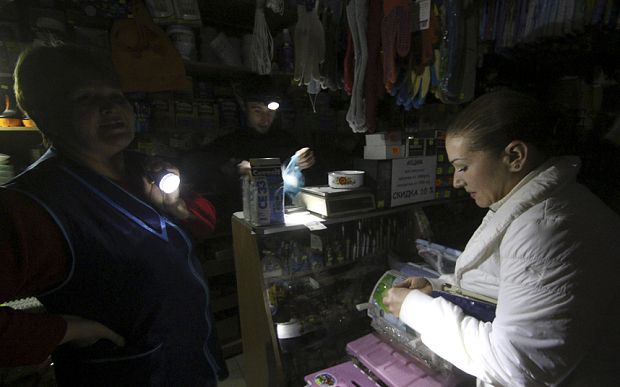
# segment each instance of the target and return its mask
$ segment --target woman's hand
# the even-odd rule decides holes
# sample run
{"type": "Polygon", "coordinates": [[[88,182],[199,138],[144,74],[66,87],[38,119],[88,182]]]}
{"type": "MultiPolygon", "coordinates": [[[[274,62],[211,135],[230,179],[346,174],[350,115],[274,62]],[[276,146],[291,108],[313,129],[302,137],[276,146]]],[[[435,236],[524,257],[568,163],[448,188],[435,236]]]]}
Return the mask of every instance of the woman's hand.
{"type": "Polygon", "coordinates": [[[428,295],[432,295],[432,285],[425,277],[410,277],[399,283],[395,283],[392,288],[388,290],[386,297],[383,298],[383,304],[388,308],[388,312],[398,318],[400,314],[402,305],[405,299],[411,290],[415,289],[419,290],[428,295]]]}
{"type": "Polygon", "coordinates": [[[101,339],[106,339],[121,347],[125,345],[125,339],[121,336],[104,325],[96,321],[84,319],[80,317],[71,315],[61,315],[67,323],[67,330],[64,337],[60,343],[61,344],[67,343],[72,346],[79,347],[86,347],[92,345],[101,339]]]}
{"type": "Polygon", "coordinates": [[[299,150],[295,154],[299,156],[299,160],[298,164],[300,169],[306,169],[310,167],[315,164],[315,158],[313,152],[313,151],[306,147],[299,150]]]}
{"type": "Polygon", "coordinates": [[[422,277],[410,277],[399,283],[394,284],[393,287],[400,288],[417,289],[428,295],[431,295],[433,290],[432,285],[426,278],[422,277]]]}
{"type": "Polygon", "coordinates": [[[389,313],[393,314],[397,318],[399,317],[401,308],[404,301],[407,296],[411,290],[407,289],[399,288],[392,288],[388,290],[386,297],[383,298],[383,303],[387,308],[389,313]]]}
{"type": "Polygon", "coordinates": [[[150,157],[143,161],[145,174],[142,178],[144,186],[145,192],[151,203],[157,207],[161,211],[173,215],[179,220],[183,220],[195,216],[188,208],[185,202],[180,196],[180,189],[178,188],[169,193],[163,192],[156,183],[146,176],[149,175],[159,175],[163,173],[172,173],[180,177],[179,169],[174,167],[169,163],[158,157],[150,157]]]}

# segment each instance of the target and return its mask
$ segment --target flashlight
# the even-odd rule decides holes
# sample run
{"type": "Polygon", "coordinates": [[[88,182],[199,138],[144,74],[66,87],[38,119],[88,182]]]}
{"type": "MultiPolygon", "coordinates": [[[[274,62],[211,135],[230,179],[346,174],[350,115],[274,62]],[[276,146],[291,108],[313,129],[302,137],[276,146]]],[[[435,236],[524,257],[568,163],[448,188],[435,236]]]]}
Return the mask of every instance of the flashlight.
{"type": "Polygon", "coordinates": [[[166,173],[160,178],[158,185],[161,191],[167,194],[174,192],[178,188],[180,184],[180,180],[179,176],[173,173],[166,173]]]}
{"type": "Polygon", "coordinates": [[[160,171],[160,172],[154,174],[149,172],[145,172],[150,181],[154,184],[156,183],[162,192],[169,194],[175,191],[179,187],[180,183],[180,177],[177,175],[171,172],[160,171]]]}

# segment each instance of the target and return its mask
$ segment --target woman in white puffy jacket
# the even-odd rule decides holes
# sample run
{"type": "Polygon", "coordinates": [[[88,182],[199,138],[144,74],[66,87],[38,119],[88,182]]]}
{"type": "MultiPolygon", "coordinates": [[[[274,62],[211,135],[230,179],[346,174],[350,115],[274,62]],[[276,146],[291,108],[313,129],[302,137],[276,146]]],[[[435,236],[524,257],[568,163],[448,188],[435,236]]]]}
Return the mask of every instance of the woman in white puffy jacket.
{"type": "Polygon", "coordinates": [[[420,334],[423,342],[437,354],[477,378],[478,386],[617,386],[620,381],[620,316],[618,311],[620,264],[620,218],[585,187],[575,181],[581,161],[573,156],[556,157],[551,153],[554,127],[547,111],[527,95],[508,90],[484,95],[467,107],[447,131],[446,146],[449,160],[455,166],[454,187],[465,189],[480,207],[490,209],[458,259],[454,274],[434,279],[412,277],[391,289],[384,300],[391,312],[420,334]],[[496,318],[491,322],[484,322],[465,314],[461,308],[440,297],[431,298],[432,290],[439,290],[444,282],[497,300],[496,318]]]}

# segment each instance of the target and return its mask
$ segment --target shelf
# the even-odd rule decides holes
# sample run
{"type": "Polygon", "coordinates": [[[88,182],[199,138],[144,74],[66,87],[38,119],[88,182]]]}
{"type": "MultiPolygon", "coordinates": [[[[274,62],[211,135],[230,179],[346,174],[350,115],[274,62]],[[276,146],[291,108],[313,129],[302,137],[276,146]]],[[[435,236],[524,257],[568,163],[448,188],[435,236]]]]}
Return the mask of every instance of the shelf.
{"type": "Polygon", "coordinates": [[[27,127],[21,126],[19,127],[0,127],[0,131],[35,131],[35,132],[39,130],[35,127],[27,127]]]}
{"type": "MultiPolygon", "coordinates": [[[[201,16],[204,24],[214,26],[218,29],[225,29],[226,34],[239,35],[246,33],[252,33],[255,22],[256,4],[256,0],[235,0],[231,1],[213,0],[199,0],[199,7],[201,12],[201,16]]],[[[275,13],[270,8],[265,8],[264,14],[267,24],[270,28],[271,34],[275,34],[284,28],[290,27],[297,22],[297,10],[288,7],[288,1],[284,1],[285,8],[282,15],[275,13]]]]}
{"type": "Polygon", "coordinates": [[[222,260],[209,261],[203,262],[203,269],[207,277],[212,277],[235,272],[235,263],[232,257],[231,258],[222,260]]]}
{"type": "MultiPolygon", "coordinates": [[[[188,75],[197,76],[232,78],[239,77],[252,72],[252,70],[246,67],[231,66],[195,61],[185,61],[185,70],[188,75]]],[[[270,74],[275,77],[280,78],[292,78],[294,74],[293,73],[277,71],[272,71],[270,74]]]]}
{"type": "Polygon", "coordinates": [[[211,300],[211,307],[213,313],[223,310],[232,308],[238,306],[238,297],[236,293],[223,297],[214,299],[211,300]]]}
{"type": "Polygon", "coordinates": [[[287,280],[298,279],[302,277],[319,274],[326,271],[330,271],[345,267],[352,266],[356,263],[358,263],[362,258],[358,259],[346,261],[340,263],[335,263],[331,265],[322,267],[314,270],[299,271],[299,272],[281,274],[281,275],[268,276],[264,276],[266,283],[270,283],[277,282],[281,280],[287,280]]]}
{"type": "Polygon", "coordinates": [[[224,356],[224,358],[228,359],[229,358],[240,354],[243,353],[242,342],[242,340],[243,339],[240,338],[224,343],[221,344],[224,356]]]}
{"type": "Polygon", "coordinates": [[[302,214],[285,214],[285,223],[281,224],[265,226],[254,226],[245,220],[243,216],[243,212],[237,212],[233,214],[233,219],[239,222],[256,234],[261,235],[265,235],[304,229],[307,229],[306,223],[315,222],[319,222],[325,225],[341,223],[396,213],[427,206],[439,205],[451,202],[450,198],[449,199],[433,200],[394,207],[386,209],[379,209],[368,211],[337,217],[324,218],[307,212],[302,214]]]}

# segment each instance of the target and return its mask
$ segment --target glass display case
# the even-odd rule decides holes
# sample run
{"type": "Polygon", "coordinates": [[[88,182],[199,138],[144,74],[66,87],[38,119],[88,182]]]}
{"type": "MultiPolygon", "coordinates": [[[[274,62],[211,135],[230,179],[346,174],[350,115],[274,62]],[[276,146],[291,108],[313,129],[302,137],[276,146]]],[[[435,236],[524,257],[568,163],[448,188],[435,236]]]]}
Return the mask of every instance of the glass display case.
{"type": "Polygon", "coordinates": [[[286,224],[257,227],[244,220],[241,212],[233,216],[232,224],[245,369],[244,374],[248,386],[303,386],[305,375],[347,361],[346,344],[372,332],[371,320],[365,311],[358,311],[356,305],[366,302],[377,282],[390,267],[390,251],[414,251],[415,242],[425,225],[425,216],[420,207],[426,203],[366,212],[338,218],[320,218],[307,213],[286,214],[286,224]]]}

